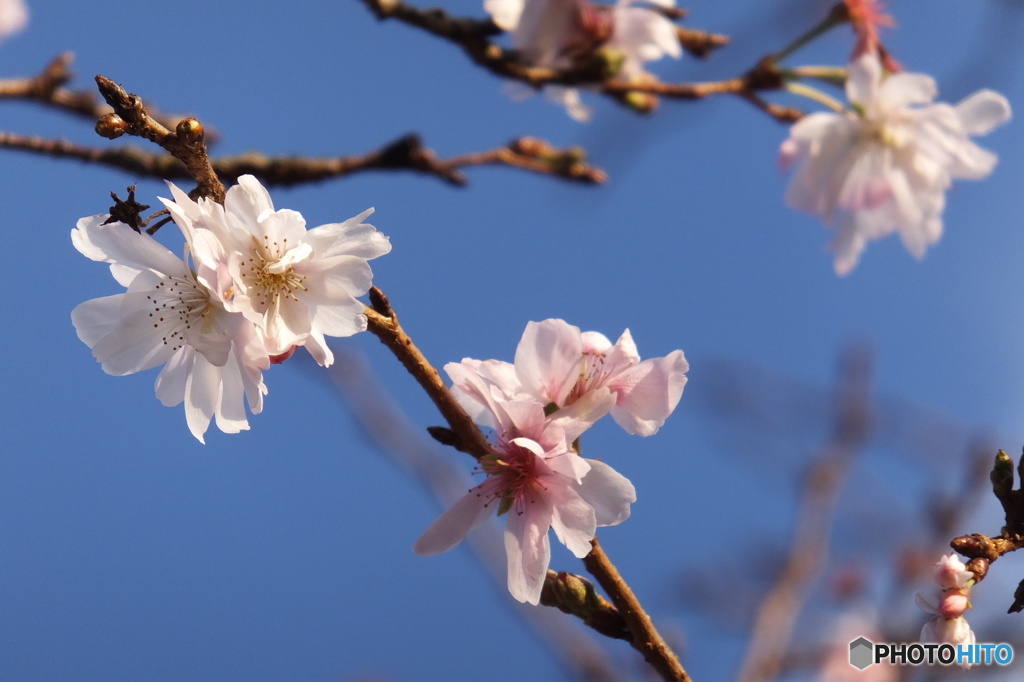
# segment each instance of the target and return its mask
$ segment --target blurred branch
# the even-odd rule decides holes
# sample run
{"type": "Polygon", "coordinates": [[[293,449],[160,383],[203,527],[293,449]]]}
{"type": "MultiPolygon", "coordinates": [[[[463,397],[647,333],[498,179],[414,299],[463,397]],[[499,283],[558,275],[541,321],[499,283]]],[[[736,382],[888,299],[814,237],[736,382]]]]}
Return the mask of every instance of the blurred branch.
{"type": "MultiPolygon", "coordinates": [[[[55,58],[38,74],[29,78],[11,79],[0,79],[0,99],[32,101],[47,107],[94,121],[113,111],[111,107],[100,102],[93,91],[83,90],[72,90],[62,87],[74,78],[74,73],[69,69],[74,57],[73,53],[67,52],[55,58]]],[[[185,116],[164,114],[150,106],[148,110],[151,117],[161,122],[165,127],[172,128],[185,116]]],[[[207,143],[211,142],[214,137],[213,133],[207,129],[207,143]]]]}
{"type": "MultiPolygon", "coordinates": [[[[367,154],[329,158],[290,157],[273,157],[254,152],[236,156],[210,159],[214,174],[231,183],[244,174],[256,175],[267,185],[291,185],[316,182],[372,170],[407,170],[437,177],[451,184],[462,186],[468,183],[460,168],[488,165],[504,165],[587,184],[598,184],[607,180],[604,171],[586,164],[585,153],[580,148],[558,149],[536,138],[519,138],[502,147],[440,160],[432,150],[424,146],[418,135],[410,134],[367,154]]],[[[63,140],[24,136],[0,131],[0,147],[60,158],[68,158],[104,165],[125,171],[137,177],[151,177],[168,180],[193,178],[184,164],[172,155],[156,153],[134,146],[101,149],[79,145],[63,140]]]]}
{"type": "Polygon", "coordinates": [[[746,656],[737,679],[746,682],[773,680],[781,668],[795,624],[812,585],[826,563],[835,508],[846,474],[869,436],[871,417],[870,381],[870,359],[865,351],[847,353],[842,364],[833,436],[806,477],[797,524],[786,565],[763,601],[757,616],[746,656]]]}
{"type": "MultiPolygon", "coordinates": [[[[472,61],[496,75],[525,83],[537,90],[545,85],[584,85],[621,103],[643,111],[653,110],[657,101],[635,106],[632,93],[638,93],[682,100],[704,99],[714,95],[729,94],[748,99],[757,91],[781,89],[783,82],[771,58],[764,59],[747,73],[739,77],[720,81],[685,83],[664,83],[652,76],[642,81],[620,81],[607,72],[608,66],[602,59],[594,57],[564,69],[536,67],[524,62],[515,51],[503,49],[489,38],[502,32],[492,21],[453,17],[439,8],[419,9],[401,0],[361,0],[379,20],[395,19],[458,45],[472,61]]],[[[679,34],[685,48],[706,55],[710,48],[728,44],[728,37],[696,31],[687,31],[679,34]]],[[[801,111],[788,107],[761,106],[761,110],[783,122],[791,122],[803,115],[801,111]]]]}

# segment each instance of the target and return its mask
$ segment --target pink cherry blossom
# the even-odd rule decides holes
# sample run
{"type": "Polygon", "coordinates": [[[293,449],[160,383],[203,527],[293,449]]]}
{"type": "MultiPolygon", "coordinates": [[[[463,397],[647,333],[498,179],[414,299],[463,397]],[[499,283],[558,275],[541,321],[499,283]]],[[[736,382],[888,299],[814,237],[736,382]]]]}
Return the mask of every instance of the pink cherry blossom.
{"type": "MultiPolygon", "coordinates": [[[[582,558],[589,553],[597,527],[615,525],[629,517],[631,503],[637,498],[632,484],[605,463],[581,458],[568,445],[587,423],[574,419],[548,420],[542,406],[533,401],[496,401],[491,421],[496,427],[494,450],[479,460],[479,468],[488,477],[458,501],[429,527],[414,545],[414,552],[430,556],[457,546],[468,532],[495,512],[506,516],[505,543],[508,562],[508,588],[513,597],[522,602],[538,604],[550,560],[549,528],[575,556],[582,558]]],[[[611,402],[610,394],[604,393],[604,401],[611,402]]]]}
{"type": "Polygon", "coordinates": [[[969,598],[974,576],[964,565],[955,554],[951,553],[942,557],[935,565],[934,576],[935,581],[940,590],[937,600],[923,593],[915,593],[915,601],[919,608],[934,615],[922,628],[920,638],[923,643],[975,644],[975,636],[964,617],[964,613],[971,608],[969,598]]]}
{"type": "Polygon", "coordinates": [[[953,551],[948,555],[944,555],[934,566],[934,575],[936,582],[942,589],[957,588],[963,588],[967,586],[968,581],[973,580],[975,576],[971,571],[967,570],[965,565],[953,551]]]}
{"type": "Polygon", "coordinates": [[[922,74],[899,73],[885,77],[877,54],[863,54],[849,65],[846,91],[854,110],[840,113],[814,113],[795,123],[780,150],[781,166],[799,165],[785,197],[789,206],[820,216],[828,226],[835,224],[838,233],[831,247],[835,254],[835,271],[842,276],[851,272],[867,242],[898,231],[907,249],[918,259],[941,237],[945,194],[954,178],[980,179],[988,175],[997,163],[996,155],[975,145],[968,137],[984,134],[1010,119],[1010,107],[1004,96],[989,90],[981,90],[954,106],[932,102],[937,94],[934,79],[922,74]]]}
{"type": "Polygon", "coordinates": [[[615,398],[609,413],[628,433],[647,436],[656,433],[678,404],[687,380],[688,365],[681,350],[677,350],[664,357],[641,361],[629,330],[625,330],[614,345],[604,336],[596,332],[584,332],[558,318],[528,324],[516,351],[514,365],[494,360],[482,362],[469,359],[463,361],[456,377],[450,364],[446,368],[454,383],[456,395],[468,397],[462,404],[473,414],[478,413],[494,391],[508,399],[532,399],[559,409],[558,413],[582,411],[593,417],[594,413],[588,398],[603,390],[610,391],[615,398]],[[488,388],[471,390],[464,378],[472,374],[478,376],[488,388]]]}

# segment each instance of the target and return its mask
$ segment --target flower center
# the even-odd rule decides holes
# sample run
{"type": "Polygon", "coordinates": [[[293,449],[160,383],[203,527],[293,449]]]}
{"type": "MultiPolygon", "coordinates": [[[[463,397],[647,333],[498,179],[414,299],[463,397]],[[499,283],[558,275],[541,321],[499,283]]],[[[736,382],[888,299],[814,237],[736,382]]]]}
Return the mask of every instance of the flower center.
{"type": "Polygon", "coordinates": [[[254,236],[252,255],[242,267],[242,278],[252,293],[255,307],[260,310],[277,307],[281,298],[299,301],[296,292],[303,292],[308,290],[305,284],[307,276],[296,272],[291,265],[300,260],[288,258],[290,249],[287,244],[287,237],[280,241],[272,241],[265,235],[262,242],[254,236]]]}
{"type": "Polygon", "coordinates": [[[202,330],[204,323],[213,313],[208,291],[191,278],[169,276],[162,279],[146,297],[151,307],[149,315],[155,329],[162,329],[162,342],[176,351],[187,343],[186,336],[193,332],[202,330]]]}
{"type": "Polygon", "coordinates": [[[517,506],[517,513],[523,512],[518,507],[532,501],[534,489],[539,485],[537,470],[537,457],[532,451],[514,443],[506,443],[502,448],[502,452],[484,456],[479,461],[480,469],[489,476],[498,478],[500,482],[495,488],[495,498],[500,500],[497,512],[499,516],[505,513],[513,506],[517,506]]]}
{"type": "Polygon", "coordinates": [[[587,350],[583,355],[583,360],[577,380],[566,400],[566,405],[571,404],[591,390],[598,388],[603,384],[609,373],[605,366],[606,354],[587,350]]]}

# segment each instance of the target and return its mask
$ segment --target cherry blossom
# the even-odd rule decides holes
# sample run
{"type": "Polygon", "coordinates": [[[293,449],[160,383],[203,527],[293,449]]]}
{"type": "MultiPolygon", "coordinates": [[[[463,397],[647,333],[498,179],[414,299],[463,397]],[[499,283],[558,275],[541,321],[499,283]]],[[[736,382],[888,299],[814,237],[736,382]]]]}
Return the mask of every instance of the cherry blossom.
{"type": "Polygon", "coordinates": [[[514,365],[496,360],[482,361],[464,359],[456,375],[451,364],[445,367],[454,382],[456,395],[469,398],[462,403],[473,416],[492,409],[489,403],[491,392],[496,391],[507,399],[532,399],[560,409],[555,414],[580,411],[596,419],[590,402],[581,400],[602,390],[609,390],[616,398],[609,410],[614,420],[629,433],[646,436],[655,434],[678,404],[687,380],[688,364],[682,351],[677,350],[664,357],[641,361],[629,330],[625,330],[614,346],[602,333],[584,332],[560,319],[549,320],[529,323],[517,348],[514,365]],[[473,374],[489,387],[485,390],[479,389],[465,379],[473,374]]]}
{"type": "Polygon", "coordinates": [[[304,346],[319,364],[326,366],[333,362],[333,354],[327,346],[325,336],[348,336],[367,329],[363,303],[356,299],[370,289],[373,274],[367,261],[390,252],[389,239],[362,221],[372,212],[372,208],[342,223],[325,225],[307,230],[302,214],[288,209],[275,210],[268,192],[253,175],[240,176],[239,184],[228,189],[223,206],[205,198],[196,202],[171,184],[172,200],[162,200],[185,232],[191,233],[198,280],[215,292],[227,310],[240,313],[257,325],[265,340],[268,355],[285,357],[296,346],[304,346]]]}
{"type": "MultiPolygon", "coordinates": [[[[963,614],[971,607],[969,599],[974,576],[965,566],[955,554],[944,555],[934,566],[934,579],[940,590],[938,601],[922,593],[915,594],[915,602],[922,610],[935,615],[923,626],[920,638],[923,643],[975,644],[975,636],[963,614]]],[[[970,667],[968,663],[963,667],[970,667]]]]}
{"type": "Polygon", "coordinates": [[[241,315],[229,313],[204,285],[197,281],[187,262],[183,261],[147,234],[140,234],[121,222],[106,223],[110,216],[100,215],[81,219],[71,235],[77,250],[93,260],[109,263],[114,278],[128,290],[124,293],[86,301],[75,308],[71,317],[80,338],[88,345],[106,373],[121,376],[164,365],[156,381],[156,395],[166,407],[185,403],[186,420],[192,434],[202,442],[211,420],[215,418],[218,428],[229,434],[250,428],[245,411],[246,400],[253,415],[262,411],[262,397],[267,391],[262,379],[262,370],[269,367],[269,359],[254,325],[241,315]]]}
{"type": "MultiPolygon", "coordinates": [[[[479,460],[479,468],[487,477],[484,482],[470,490],[427,529],[415,544],[414,551],[422,555],[431,555],[446,551],[458,545],[468,532],[494,513],[507,516],[504,537],[508,563],[508,588],[513,597],[522,602],[538,604],[550,560],[549,528],[576,557],[585,557],[590,551],[597,527],[615,525],[629,518],[631,504],[636,500],[635,490],[628,480],[600,461],[583,459],[568,445],[589,425],[588,421],[569,417],[552,420],[547,418],[541,405],[532,401],[491,401],[491,422],[496,427],[492,452],[479,460]]],[[[595,408],[607,410],[613,398],[606,390],[600,398],[607,404],[595,408]]]]}
{"type": "Polygon", "coordinates": [[[898,231],[906,248],[918,259],[941,237],[945,194],[954,178],[980,179],[988,175],[997,163],[996,155],[975,145],[968,137],[987,133],[1010,118],[1010,107],[1004,96],[989,90],[978,91],[955,106],[932,102],[937,94],[933,78],[922,74],[899,73],[886,76],[876,54],[864,54],[849,65],[846,91],[854,110],[837,113],[816,112],[796,122],[780,151],[781,166],[799,165],[785,198],[791,207],[821,216],[827,225],[836,225],[837,234],[831,248],[835,253],[835,271],[842,276],[853,270],[867,242],[898,231]]]}
{"type": "MultiPolygon", "coordinates": [[[[484,6],[497,26],[511,33],[512,43],[524,61],[535,67],[563,69],[572,67],[575,61],[592,55],[601,48],[622,56],[622,66],[615,75],[615,79],[634,80],[646,77],[643,64],[668,56],[680,58],[682,51],[674,24],[663,15],[633,0],[621,0],[613,7],[595,4],[585,0],[486,0],[484,6]]],[[[580,121],[588,121],[593,113],[581,100],[579,89],[557,85],[548,85],[541,89],[549,99],[564,106],[571,117],[580,121]]],[[[674,0],[652,0],[644,3],[664,7],[674,7],[674,0]]],[[[512,91],[515,97],[527,94],[522,87],[512,91]]]]}
{"type": "Polygon", "coordinates": [[[0,0],[0,40],[24,30],[28,23],[29,16],[27,7],[23,0],[0,0]]]}

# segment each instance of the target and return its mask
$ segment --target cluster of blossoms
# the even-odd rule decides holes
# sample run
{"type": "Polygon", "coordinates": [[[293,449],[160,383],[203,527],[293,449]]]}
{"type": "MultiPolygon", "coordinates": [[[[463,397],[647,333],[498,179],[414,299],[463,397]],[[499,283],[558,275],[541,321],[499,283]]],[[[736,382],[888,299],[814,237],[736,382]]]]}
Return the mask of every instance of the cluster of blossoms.
{"type": "Polygon", "coordinates": [[[954,553],[950,553],[934,565],[934,578],[941,591],[937,602],[922,593],[915,594],[915,601],[920,608],[934,615],[922,628],[920,638],[923,643],[946,643],[954,645],[975,643],[975,636],[963,615],[971,606],[969,601],[971,588],[974,582],[974,574],[970,572],[954,553]]]}
{"type": "Polygon", "coordinates": [[[954,178],[980,179],[988,175],[997,163],[996,155],[977,146],[968,138],[986,133],[1009,120],[1012,110],[1004,96],[989,90],[981,90],[954,106],[933,102],[938,92],[934,80],[925,74],[895,73],[887,75],[876,52],[864,52],[849,65],[845,89],[853,110],[834,113],[820,112],[804,117],[792,127],[789,138],[781,145],[780,162],[783,167],[799,166],[785,198],[792,207],[820,216],[827,225],[835,225],[837,233],[831,247],[835,254],[835,271],[842,276],[854,269],[867,242],[898,232],[908,250],[919,259],[941,236],[945,194],[954,178]]]}
{"type": "Polygon", "coordinates": [[[367,328],[363,305],[356,298],[370,290],[372,273],[367,261],[390,251],[389,239],[362,221],[372,209],[346,221],[307,230],[302,216],[293,210],[275,210],[268,193],[253,176],[244,176],[228,191],[223,205],[202,197],[197,202],[171,184],[172,200],[161,199],[186,239],[185,259],[179,258],[152,237],[106,215],[82,218],[71,234],[76,249],[93,260],[109,263],[112,274],[127,292],[84,302],[71,313],[78,334],[109,374],[125,375],[164,365],[156,381],[156,396],[168,407],[184,402],[188,427],[200,442],[214,417],[220,430],[230,434],[249,428],[244,402],[254,414],[259,413],[267,390],[261,374],[273,363],[283,362],[301,345],[324,367],[334,360],[324,336],[348,336],[367,328]]]}
{"type": "Polygon", "coordinates": [[[529,323],[517,348],[514,363],[468,359],[446,365],[456,398],[478,424],[492,430],[490,452],[479,460],[479,469],[488,477],[436,520],[419,539],[414,548],[418,554],[430,555],[450,550],[494,511],[506,515],[505,543],[508,560],[508,588],[517,601],[538,604],[550,558],[549,530],[580,559],[588,554],[597,528],[624,522],[636,497],[632,483],[602,462],[580,457],[577,438],[598,419],[609,413],[629,434],[653,435],[676,407],[685,385],[688,365],[681,349],[664,357],[641,361],[628,329],[614,345],[600,333],[584,332],[560,319],[529,323]]]}
{"type": "MultiPolygon", "coordinates": [[[[535,67],[558,69],[570,68],[578,59],[592,57],[599,49],[618,65],[613,79],[633,82],[642,81],[648,77],[643,64],[668,56],[679,58],[682,52],[675,25],[662,14],[651,8],[637,5],[636,0],[620,0],[613,6],[593,4],[587,0],[485,0],[484,6],[497,26],[510,33],[513,44],[525,62],[535,67]]],[[[548,98],[564,106],[571,117],[580,121],[590,120],[591,110],[583,104],[578,89],[550,84],[542,89],[548,98]]],[[[674,0],[648,0],[648,4],[666,8],[674,7],[674,0]]]]}

